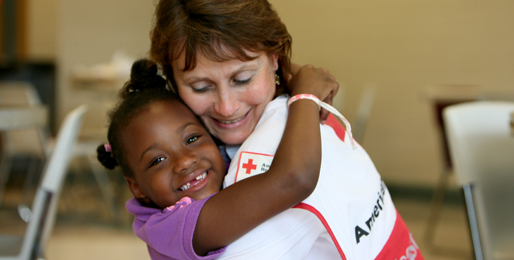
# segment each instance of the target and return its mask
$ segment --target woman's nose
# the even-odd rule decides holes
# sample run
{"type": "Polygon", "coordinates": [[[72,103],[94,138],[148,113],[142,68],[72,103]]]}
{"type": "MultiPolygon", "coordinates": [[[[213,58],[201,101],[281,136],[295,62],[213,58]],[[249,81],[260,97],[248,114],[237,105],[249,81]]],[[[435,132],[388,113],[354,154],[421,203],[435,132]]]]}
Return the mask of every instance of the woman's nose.
{"type": "Polygon", "coordinates": [[[175,174],[187,174],[189,168],[190,169],[197,161],[197,156],[193,153],[188,151],[184,151],[177,155],[178,156],[174,163],[173,170],[175,174]]]}
{"type": "Polygon", "coordinates": [[[237,96],[233,92],[229,90],[230,91],[220,91],[217,102],[214,106],[215,112],[225,117],[229,117],[233,115],[239,108],[239,101],[237,100],[237,96]]]}

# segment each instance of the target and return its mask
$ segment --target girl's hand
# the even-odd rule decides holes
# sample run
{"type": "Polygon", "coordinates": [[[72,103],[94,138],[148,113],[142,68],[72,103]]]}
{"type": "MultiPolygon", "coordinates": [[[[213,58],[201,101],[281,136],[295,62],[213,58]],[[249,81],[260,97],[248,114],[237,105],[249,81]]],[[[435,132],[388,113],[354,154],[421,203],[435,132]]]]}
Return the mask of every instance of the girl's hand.
{"type": "MultiPolygon", "coordinates": [[[[336,80],[334,76],[329,73],[325,68],[316,68],[311,65],[304,65],[298,70],[289,82],[289,89],[292,96],[299,94],[313,94],[321,100],[331,105],[332,105],[333,97],[336,95],[339,88],[339,84],[336,80]]],[[[320,120],[322,124],[326,121],[329,112],[324,109],[321,109],[320,114],[320,120]]]]}

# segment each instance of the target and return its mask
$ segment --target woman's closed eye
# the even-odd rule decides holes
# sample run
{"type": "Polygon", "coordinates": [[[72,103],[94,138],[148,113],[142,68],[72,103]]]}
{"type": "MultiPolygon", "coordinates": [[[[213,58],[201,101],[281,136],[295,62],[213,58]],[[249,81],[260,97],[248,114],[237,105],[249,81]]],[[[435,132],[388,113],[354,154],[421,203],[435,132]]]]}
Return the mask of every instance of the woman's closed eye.
{"type": "Polygon", "coordinates": [[[206,92],[212,88],[211,85],[207,85],[209,86],[193,87],[192,86],[193,91],[197,93],[201,93],[206,92]]]}
{"type": "Polygon", "coordinates": [[[213,84],[210,82],[202,80],[198,80],[200,81],[196,81],[189,83],[190,88],[195,92],[196,92],[200,93],[205,92],[213,88],[213,84]]]}
{"type": "Polygon", "coordinates": [[[244,85],[250,82],[252,78],[253,77],[248,77],[250,78],[242,79],[233,79],[234,84],[237,85],[244,85]]]}

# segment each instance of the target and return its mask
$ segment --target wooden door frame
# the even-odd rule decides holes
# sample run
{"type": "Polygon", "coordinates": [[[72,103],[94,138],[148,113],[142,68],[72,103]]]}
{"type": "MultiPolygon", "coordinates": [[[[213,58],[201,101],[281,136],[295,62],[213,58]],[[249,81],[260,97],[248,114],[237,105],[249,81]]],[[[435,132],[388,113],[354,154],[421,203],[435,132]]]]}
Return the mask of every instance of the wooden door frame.
{"type": "Polygon", "coordinates": [[[0,58],[1,62],[25,61],[27,52],[27,0],[0,0],[0,58]],[[11,15],[14,14],[14,17],[11,15]]]}

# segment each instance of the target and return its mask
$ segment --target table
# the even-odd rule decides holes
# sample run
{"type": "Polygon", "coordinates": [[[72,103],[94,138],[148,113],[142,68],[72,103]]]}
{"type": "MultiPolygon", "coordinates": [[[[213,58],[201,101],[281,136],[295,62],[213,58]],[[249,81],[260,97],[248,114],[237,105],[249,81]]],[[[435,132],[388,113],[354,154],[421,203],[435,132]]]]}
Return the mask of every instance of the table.
{"type": "Polygon", "coordinates": [[[514,136],[514,113],[513,111],[510,115],[510,123],[511,135],[514,136]]]}
{"type": "Polygon", "coordinates": [[[4,131],[16,129],[29,128],[39,127],[47,125],[48,115],[48,110],[46,106],[35,106],[33,107],[0,107],[0,131],[4,131]]]}

